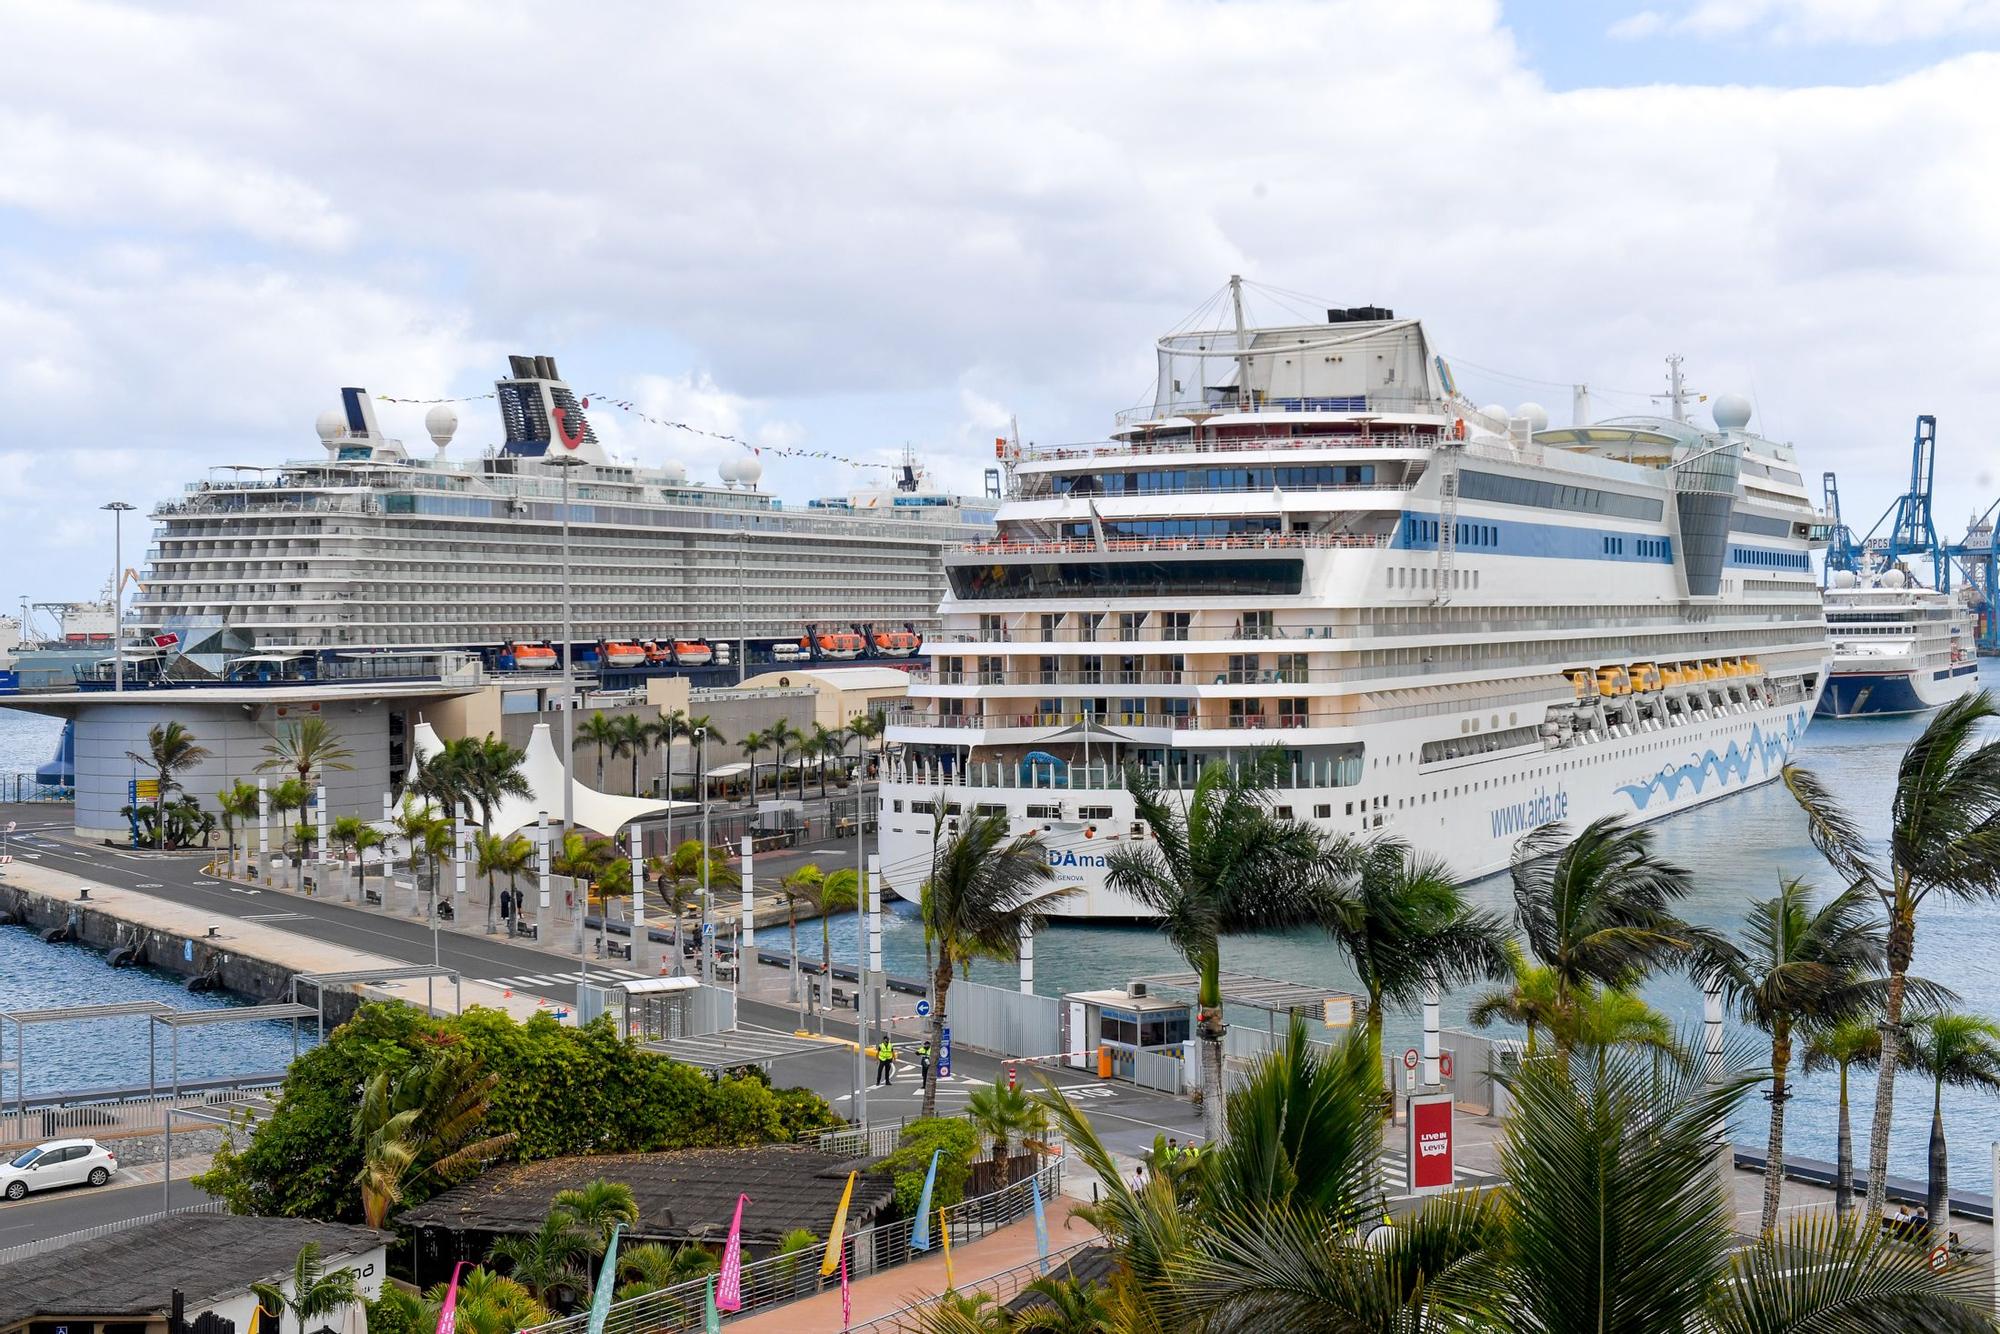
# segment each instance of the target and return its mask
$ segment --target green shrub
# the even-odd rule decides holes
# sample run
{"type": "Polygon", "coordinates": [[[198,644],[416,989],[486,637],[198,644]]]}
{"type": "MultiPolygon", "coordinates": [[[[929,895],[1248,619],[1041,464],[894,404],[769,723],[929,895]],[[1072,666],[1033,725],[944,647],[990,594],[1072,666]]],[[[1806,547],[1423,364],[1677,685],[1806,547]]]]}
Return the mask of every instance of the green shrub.
{"type": "MultiPolygon", "coordinates": [[[[485,1134],[515,1133],[511,1157],[524,1161],[566,1155],[754,1145],[788,1139],[791,1124],[838,1121],[830,1107],[807,1090],[773,1091],[757,1079],[712,1080],[690,1067],[644,1051],[615,1035],[606,1019],[577,1030],[542,1013],[521,1024],[502,1012],[475,1007],[458,1017],[431,1018],[403,1004],[370,1004],[290,1067],[277,1112],[250,1132],[247,1143],[225,1145],[199,1183],[238,1213],[351,1220],[359,1218],[359,1151],[351,1132],[360,1087],[377,1071],[401,1072],[429,1045],[462,1045],[497,1082],[483,1128],[485,1134]]],[[[442,1187],[434,1180],[418,1177],[407,1184],[403,1206],[418,1204],[442,1187]]]]}
{"type": "Polygon", "coordinates": [[[365,1304],[365,1323],[368,1334],[419,1334],[423,1305],[420,1298],[391,1282],[384,1282],[379,1298],[365,1304]]]}
{"type": "Polygon", "coordinates": [[[973,1156],[979,1148],[979,1132],[962,1118],[935,1117],[918,1119],[905,1127],[898,1148],[883,1160],[883,1168],[892,1172],[896,1191],[895,1202],[899,1217],[913,1219],[920,1202],[922,1187],[934,1149],[941,1150],[931,1204],[933,1210],[962,1202],[965,1186],[970,1175],[973,1156]]]}

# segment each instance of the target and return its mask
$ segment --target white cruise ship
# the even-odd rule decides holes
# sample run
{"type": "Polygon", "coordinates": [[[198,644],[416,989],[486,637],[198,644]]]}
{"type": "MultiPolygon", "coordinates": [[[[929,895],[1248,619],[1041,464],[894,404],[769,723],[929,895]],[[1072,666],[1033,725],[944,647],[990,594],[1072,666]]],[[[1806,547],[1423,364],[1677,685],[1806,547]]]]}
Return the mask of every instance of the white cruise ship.
{"type": "Polygon", "coordinates": [[[1978,688],[1977,659],[1971,611],[1952,594],[1921,586],[1902,567],[1877,573],[1835,572],[1824,599],[1834,655],[1829,682],[1817,705],[1821,717],[1837,718],[1916,713],[1935,709],[1978,688]]]}
{"type": "Polygon", "coordinates": [[[561,495],[569,476],[572,638],[579,659],[639,669],[751,667],[774,661],[910,657],[937,621],[944,546],[992,534],[997,497],[980,499],[938,493],[908,461],[888,486],[791,508],[759,488],[763,468],[748,452],[722,464],[720,485],[692,482],[682,466],[640,467],[608,459],[580,401],[547,357],[516,356],[495,390],[502,439],[482,449],[451,449],[458,414],[448,406],[432,407],[425,423],[437,452],[422,458],[383,434],[366,390],[343,389],[342,406],[319,416],[320,456],[273,467],[223,468],[153,514],[157,529],[132,626],[186,674],[220,674],[228,663],[378,650],[474,649],[496,668],[553,666],[561,624],[561,495]]]}
{"type": "Polygon", "coordinates": [[[1339,834],[1401,836],[1471,877],[1502,869],[1520,835],[1549,821],[1664,817],[1774,779],[1809,725],[1830,657],[1810,552],[1825,536],[1790,446],[1751,433],[1747,400],[1720,396],[1710,430],[1686,421],[1676,358],[1672,414],[1548,430],[1541,408],[1478,408],[1464,398],[1418,322],[1372,307],[1330,311],[1328,324],[1177,333],[1159,341],[1156,401],[1120,418],[1109,442],[1010,452],[997,538],[947,553],[950,588],[916,711],[887,733],[900,755],[881,791],[885,881],[912,897],[929,865],[936,821],[1004,810],[1018,831],[1041,830],[1059,879],[1080,889],[1062,911],[1106,920],[1146,915],[1103,883],[1106,851],[1149,836],[1124,789],[1126,765],[1184,791],[1204,763],[1276,746],[1284,762],[1278,809],[1339,834]]]}

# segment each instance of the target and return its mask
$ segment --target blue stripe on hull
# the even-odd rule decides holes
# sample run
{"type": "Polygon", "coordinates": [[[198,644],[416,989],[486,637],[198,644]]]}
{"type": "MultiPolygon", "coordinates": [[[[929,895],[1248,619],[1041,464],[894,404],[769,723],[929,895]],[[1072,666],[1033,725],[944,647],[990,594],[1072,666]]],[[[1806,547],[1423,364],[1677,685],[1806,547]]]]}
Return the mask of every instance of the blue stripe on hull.
{"type": "Polygon", "coordinates": [[[1817,716],[1839,718],[1921,712],[1938,706],[1920,697],[1909,674],[1883,674],[1879,675],[1836,675],[1830,678],[1816,710],[1817,716]]]}

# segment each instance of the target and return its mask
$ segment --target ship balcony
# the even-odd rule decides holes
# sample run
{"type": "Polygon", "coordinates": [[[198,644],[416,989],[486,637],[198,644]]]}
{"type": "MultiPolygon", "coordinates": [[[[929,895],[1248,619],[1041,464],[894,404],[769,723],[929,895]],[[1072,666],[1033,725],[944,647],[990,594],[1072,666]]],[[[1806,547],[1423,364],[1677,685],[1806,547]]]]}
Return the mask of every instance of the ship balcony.
{"type": "Polygon", "coordinates": [[[1381,549],[1390,545],[1391,533],[1376,534],[1300,533],[1252,533],[1205,537],[1117,538],[1100,543],[1093,540],[989,541],[962,544],[946,549],[946,564],[977,564],[997,559],[1072,556],[1132,555],[1137,557],[1215,553],[1225,554],[1316,549],[1381,549]]]}

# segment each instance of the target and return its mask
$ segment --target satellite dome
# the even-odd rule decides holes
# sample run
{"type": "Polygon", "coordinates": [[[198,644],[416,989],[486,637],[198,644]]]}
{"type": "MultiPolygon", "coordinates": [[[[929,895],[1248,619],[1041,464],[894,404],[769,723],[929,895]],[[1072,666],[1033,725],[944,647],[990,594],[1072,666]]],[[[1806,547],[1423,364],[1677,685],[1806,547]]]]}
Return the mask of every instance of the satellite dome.
{"type": "Polygon", "coordinates": [[[1530,423],[1532,431],[1538,432],[1547,428],[1549,421],[1549,415],[1546,409],[1537,403],[1527,402],[1516,408],[1514,416],[1527,419],[1530,423]]]}
{"type": "Polygon", "coordinates": [[[686,465],[676,461],[668,461],[662,465],[660,470],[664,479],[673,483],[686,483],[688,476],[686,465]]]}
{"type": "Polygon", "coordinates": [[[1851,570],[1839,570],[1834,573],[1832,583],[1835,588],[1846,589],[1856,587],[1858,580],[1855,572],[1851,570]]]}
{"type": "Polygon", "coordinates": [[[763,472],[761,461],[754,454],[742,458],[737,465],[737,478],[746,486],[755,486],[761,479],[763,472]]]}
{"type": "Polygon", "coordinates": [[[734,456],[724,458],[719,464],[717,469],[719,477],[725,486],[733,487],[739,479],[737,462],[734,456]]]}
{"type": "Polygon", "coordinates": [[[1894,589],[1900,589],[1906,587],[1909,582],[1908,577],[1902,569],[1891,569],[1883,573],[1880,582],[1883,587],[1894,589]]]}
{"type": "Polygon", "coordinates": [[[459,418],[454,408],[444,403],[430,408],[424,419],[425,428],[433,443],[441,449],[449,444],[459,424],[459,418]]]}
{"type": "Polygon", "coordinates": [[[1497,404],[1488,404],[1480,409],[1481,414],[1491,418],[1495,421],[1503,422],[1507,420],[1509,413],[1503,405],[1497,404]]]}
{"type": "Polygon", "coordinates": [[[347,421],[344,413],[336,409],[329,409],[319,414],[316,420],[315,429],[322,441],[330,443],[345,433],[347,429],[347,421]]]}
{"type": "Polygon", "coordinates": [[[1746,428],[1752,416],[1752,404],[1747,397],[1734,393],[1726,393],[1718,396],[1713,402],[1711,413],[1717,427],[1724,431],[1740,431],[1746,428]]]}

